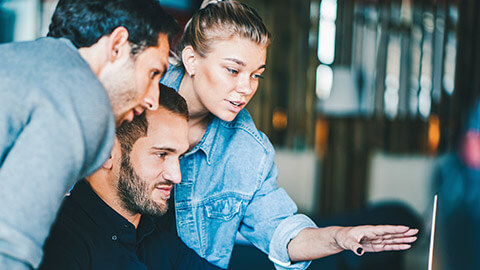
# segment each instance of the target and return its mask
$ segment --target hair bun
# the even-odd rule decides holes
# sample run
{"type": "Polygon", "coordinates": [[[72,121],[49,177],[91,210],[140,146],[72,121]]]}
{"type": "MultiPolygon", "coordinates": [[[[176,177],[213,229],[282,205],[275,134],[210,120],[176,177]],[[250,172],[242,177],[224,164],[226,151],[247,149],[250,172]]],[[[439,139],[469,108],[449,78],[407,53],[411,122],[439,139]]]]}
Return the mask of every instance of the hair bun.
{"type": "Polygon", "coordinates": [[[203,2],[200,8],[202,9],[204,8],[210,4],[218,4],[216,3],[224,2],[224,0],[207,0],[203,1],[203,2]]]}

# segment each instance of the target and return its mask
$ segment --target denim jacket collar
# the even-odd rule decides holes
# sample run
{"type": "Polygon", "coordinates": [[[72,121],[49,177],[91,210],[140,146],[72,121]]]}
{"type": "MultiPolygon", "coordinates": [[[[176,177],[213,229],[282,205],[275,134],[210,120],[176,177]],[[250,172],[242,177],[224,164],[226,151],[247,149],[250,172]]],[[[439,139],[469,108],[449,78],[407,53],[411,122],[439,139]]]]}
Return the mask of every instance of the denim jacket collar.
{"type": "Polygon", "coordinates": [[[162,84],[171,88],[172,88],[178,92],[182,80],[185,73],[183,69],[179,67],[177,67],[171,64],[169,64],[167,72],[168,76],[166,75],[160,80],[160,84],[162,84]]]}
{"type": "Polygon", "coordinates": [[[215,152],[215,146],[214,139],[221,121],[220,119],[216,117],[212,117],[212,119],[209,124],[206,131],[201,140],[188,154],[192,154],[199,150],[203,151],[206,157],[207,164],[210,165],[212,164],[212,158],[214,158],[215,152]]]}
{"type": "MultiPolygon", "coordinates": [[[[221,120],[216,117],[212,117],[212,119],[209,124],[205,133],[201,140],[187,155],[192,154],[199,150],[201,150],[205,153],[207,162],[210,166],[212,163],[212,157],[214,153],[215,149],[214,138],[221,120]]],[[[160,83],[165,85],[178,91],[182,80],[185,73],[183,69],[170,64],[168,68],[168,76],[163,77],[160,83]]]]}

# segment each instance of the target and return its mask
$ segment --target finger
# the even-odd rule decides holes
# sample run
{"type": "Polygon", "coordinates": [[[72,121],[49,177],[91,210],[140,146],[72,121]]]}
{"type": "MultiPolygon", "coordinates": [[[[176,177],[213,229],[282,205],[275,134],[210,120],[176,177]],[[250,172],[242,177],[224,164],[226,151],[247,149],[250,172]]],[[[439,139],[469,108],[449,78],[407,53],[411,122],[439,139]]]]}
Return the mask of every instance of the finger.
{"type": "Polygon", "coordinates": [[[402,234],[384,235],[378,236],[370,232],[366,232],[359,242],[363,244],[368,242],[372,243],[377,244],[383,243],[386,240],[395,240],[386,243],[391,243],[396,242],[396,243],[404,241],[414,242],[417,239],[416,236],[411,236],[416,234],[419,231],[415,229],[415,230],[410,231],[407,233],[402,234]]]}
{"type": "Polygon", "coordinates": [[[404,250],[411,248],[411,245],[407,244],[399,244],[397,245],[385,245],[384,248],[385,251],[389,251],[404,250]]]}
{"type": "Polygon", "coordinates": [[[364,248],[362,247],[358,247],[355,252],[358,256],[362,256],[364,253],[364,248]]]}
{"type": "Polygon", "coordinates": [[[416,241],[417,239],[418,238],[414,236],[412,237],[406,237],[402,238],[388,239],[384,240],[384,243],[389,244],[397,244],[412,243],[416,241]]]}
{"type": "Polygon", "coordinates": [[[361,256],[364,254],[364,247],[356,241],[355,242],[355,238],[351,237],[350,237],[344,241],[343,246],[347,249],[352,250],[356,255],[361,256]]]}
{"type": "Polygon", "coordinates": [[[378,235],[373,231],[366,231],[365,230],[363,239],[373,239],[382,238],[382,237],[378,235]]]}
{"type": "Polygon", "coordinates": [[[392,234],[400,234],[408,232],[410,230],[412,230],[409,227],[401,225],[376,225],[378,226],[373,226],[369,228],[377,234],[377,235],[392,234]]]}
{"type": "Polygon", "coordinates": [[[365,251],[368,252],[375,252],[390,251],[394,251],[405,250],[411,248],[411,245],[407,244],[397,244],[393,245],[377,244],[367,244],[369,245],[364,245],[365,251]]]}
{"type": "Polygon", "coordinates": [[[414,236],[412,237],[408,237],[389,239],[381,239],[365,240],[361,242],[363,244],[367,243],[378,244],[395,244],[412,243],[416,241],[417,239],[418,238],[414,236]]]}
{"type": "Polygon", "coordinates": [[[403,233],[393,234],[385,234],[384,237],[392,238],[401,237],[412,236],[416,235],[419,231],[418,229],[409,229],[409,230],[403,233]]]}
{"type": "Polygon", "coordinates": [[[411,229],[404,233],[405,236],[411,236],[415,235],[420,231],[417,229],[411,229]]]}
{"type": "Polygon", "coordinates": [[[416,235],[418,233],[418,229],[409,229],[408,231],[401,233],[382,233],[377,231],[373,232],[364,232],[364,236],[367,238],[373,239],[378,238],[389,239],[398,238],[402,238],[416,235]]]}

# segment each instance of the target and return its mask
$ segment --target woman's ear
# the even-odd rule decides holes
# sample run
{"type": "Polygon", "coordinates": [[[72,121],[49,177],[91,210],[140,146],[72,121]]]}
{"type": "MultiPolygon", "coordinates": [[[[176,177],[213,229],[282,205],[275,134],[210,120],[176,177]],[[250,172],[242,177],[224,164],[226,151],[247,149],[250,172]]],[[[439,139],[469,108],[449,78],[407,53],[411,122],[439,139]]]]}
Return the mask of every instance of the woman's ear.
{"type": "Polygon", "coordinates": [[[187,46],[182,50],[182,61],[184,65],[186,73],[191,77],[194,75],[195,75],[195,64],[197,55],[195,51],[191,45],[187,46]]]}

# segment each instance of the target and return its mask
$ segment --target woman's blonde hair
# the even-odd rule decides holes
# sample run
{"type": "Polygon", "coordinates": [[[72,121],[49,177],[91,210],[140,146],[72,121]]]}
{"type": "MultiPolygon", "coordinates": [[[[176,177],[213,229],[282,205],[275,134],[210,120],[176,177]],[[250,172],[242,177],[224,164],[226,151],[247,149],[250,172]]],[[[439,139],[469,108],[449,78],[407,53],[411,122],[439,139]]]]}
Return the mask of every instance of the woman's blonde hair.
{"type": "Polygon", "coordinates": [[[200,9],[195,13],[187,24],[178,47],[178,55],[180,56],[183,49],[187,46],[191,46],[199,55],[203,57],[210,52],[212,44],[219,40],[227,40],[234,37],[246,38],[262,46],[269,46],[271,35],[258,14],[254,9],[244,4],[234,0],[218,1],[215,0],[208,3],[205,7],[200,9]]]}

